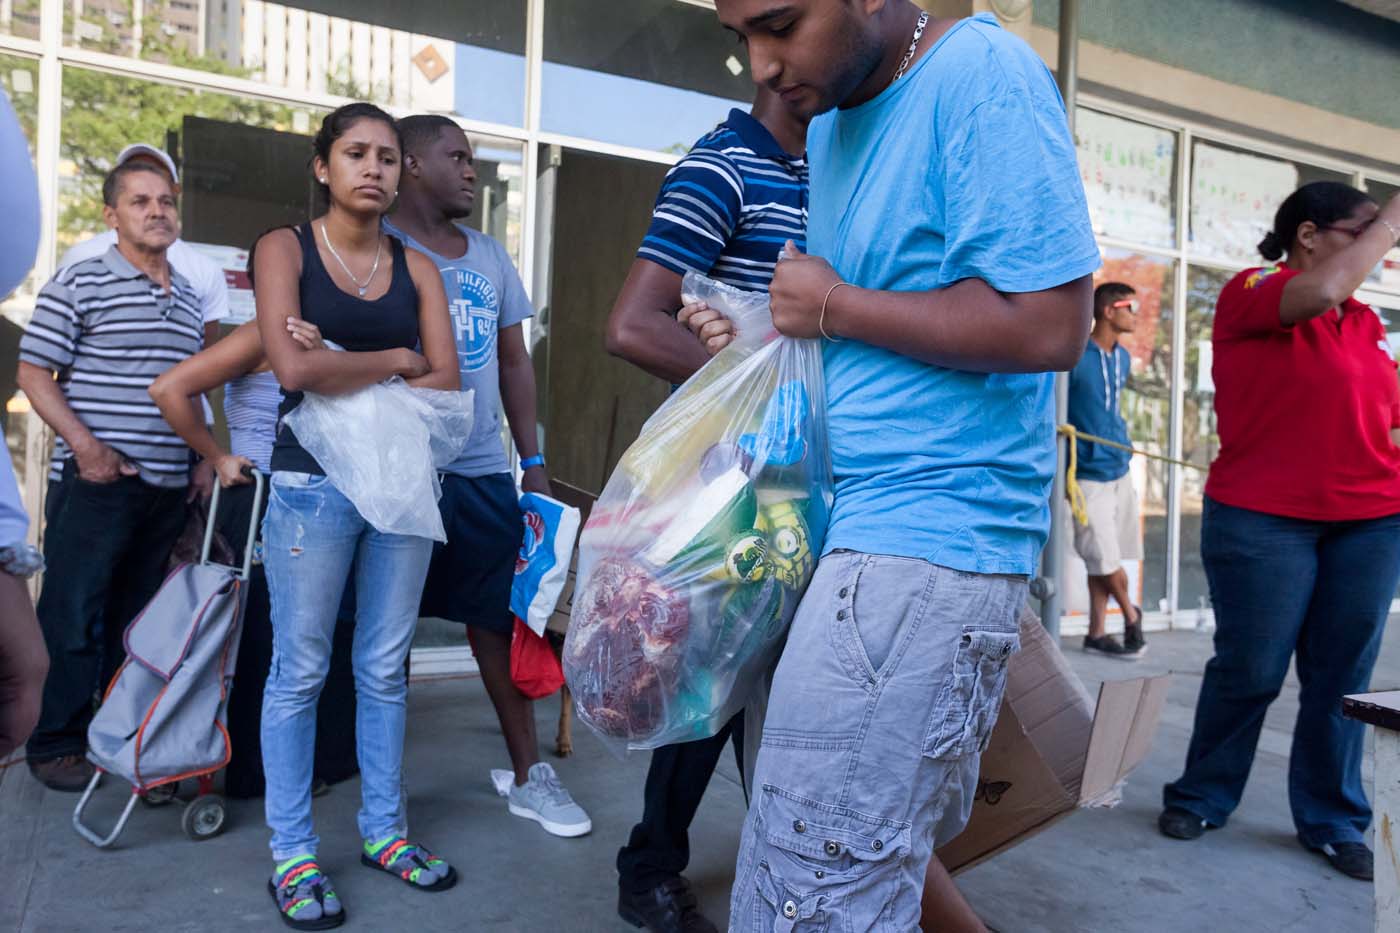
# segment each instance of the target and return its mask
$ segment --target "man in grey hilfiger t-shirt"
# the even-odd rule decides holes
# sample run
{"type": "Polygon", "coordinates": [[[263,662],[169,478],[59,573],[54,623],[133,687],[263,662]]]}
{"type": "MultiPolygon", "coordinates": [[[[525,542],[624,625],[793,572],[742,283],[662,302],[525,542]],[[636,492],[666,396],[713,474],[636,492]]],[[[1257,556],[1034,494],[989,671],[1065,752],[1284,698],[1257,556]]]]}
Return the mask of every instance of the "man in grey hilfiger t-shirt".
{"type": "Polygon", "coordinates": [[[569,797],[550,764],[539,760],[532,701],[514,685],[509,669],[514,619],[510,609],[511,587],[524,533],[519,498],[500,435],[499,411],[503,408],[520,458],[525,492],[551,493],[536,434],[536,385],[521,326],[534,311],[504,246],[489,236],[459,225],[473,210],[477,182],[472,147],[460,127],[442,115],[416,115],[399,120],[405,153],[397,207],[384,229],[435,261],[442,277],[457,342],[462,389],[475,391],[475,419],[472,435],[460,458],[444,470],[440,507],[448,541],[435,546],[419,614],[463,623],[486,687],[498,716],[515,774],[508,792],[509,813],[534,821],[556,836],[580,836],[592,830],[588,815],[569,797]]]}
{"type": "Polygon", "coordinates": [[[58,434],[51,462],[44,545],[48,579],[36,608],[51,659],[39,723],[27,745],[28,764],[37,778],[55,790],[80,791],[94,768],[83,758],[94,690],[109,679],[122,658],[121,636],[126,626],[159,589],[170,550],[184,523],[191,453],[165,421],[146,390],[162,372],[201,350],[203,320],[192,287],[168,262],[166,252],[177,233],[176,197],[167,174],[145,162],[127,161],[113,170],[104,182],[104,214],[120,238],[106,253],[64,269],[42,289],[21,346],[18,381],[37,414],[58,434]]]}

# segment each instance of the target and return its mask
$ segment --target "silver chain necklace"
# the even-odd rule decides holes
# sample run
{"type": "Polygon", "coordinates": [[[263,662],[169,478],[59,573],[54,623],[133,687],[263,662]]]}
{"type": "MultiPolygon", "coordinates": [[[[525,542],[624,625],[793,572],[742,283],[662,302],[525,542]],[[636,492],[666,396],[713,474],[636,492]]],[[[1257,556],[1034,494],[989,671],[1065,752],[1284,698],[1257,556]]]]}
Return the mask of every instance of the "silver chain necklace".
{"type": "Polygon", "coordinates": [[[357,289],[359,297],[364,297],[378,270],[382,254],[383,236],[378,236],[376,253],[370,274],[362,285],[335,249],[329,238],[325,221],[323,219],[321,230],[324,241],[328,249],[357,289]]]}
{"type": "Polygon", "coordinates": [[[906,72],[915,54],[930,18],[928,11],[923,11],[920,15],[916,25],[911,43],[890,84],[897,82],[906,72]]]}

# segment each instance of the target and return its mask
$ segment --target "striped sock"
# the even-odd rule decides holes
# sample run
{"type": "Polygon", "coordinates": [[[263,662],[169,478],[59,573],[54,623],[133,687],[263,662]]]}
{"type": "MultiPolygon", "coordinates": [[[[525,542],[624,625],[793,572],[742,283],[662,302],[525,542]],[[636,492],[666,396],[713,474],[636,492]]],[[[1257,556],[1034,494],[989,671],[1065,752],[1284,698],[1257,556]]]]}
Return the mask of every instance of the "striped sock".
{"type": "Polygon", "coordinates": [[[279,909],[287,917],[296,921],[311,921],[338,914],[342,911],[339,900],[328,878],[322,873],[313,856],[306,855],[293,858],[278,865],[272,879],[279,909]]]}
{"type": "Polygon", "coordinates": [[[442,859],[433,855],[425,849],[409,842],[402,837],[395,836],[376,842],[364,841],[364,854],[384,869],[398,875],[406,882],[422,887],[428,887],[447,877],[451,870],[449,865],[442,859]]]}

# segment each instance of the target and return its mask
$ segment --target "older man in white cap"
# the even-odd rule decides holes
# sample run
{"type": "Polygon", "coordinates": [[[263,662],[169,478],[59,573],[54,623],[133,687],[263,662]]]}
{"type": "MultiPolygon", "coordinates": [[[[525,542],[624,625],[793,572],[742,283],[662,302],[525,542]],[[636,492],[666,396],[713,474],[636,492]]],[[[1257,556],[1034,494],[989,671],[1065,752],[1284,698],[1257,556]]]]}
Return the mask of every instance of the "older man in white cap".
{"type": "MultiPolygon", "coordinates": [[[[177,238],[167,251],[168,262],[190,282],[198,301],[203,321],[206,347],[218,339],[218,323],[230,315],[227,286],[224,272],[217,263],[177,238]]],[[[133,160],[147,162],[167,173],[178,195],[180,188],[178,171],[171,156],[163,150],[147,144],[139,143],[126,146],[118,155],[113,168],[133,160]]],[[[105,254],[117,241],[117,230],[110,229],[75,245],[64,254],[58,265],[59,272],[79,262],[105,254]]]]}

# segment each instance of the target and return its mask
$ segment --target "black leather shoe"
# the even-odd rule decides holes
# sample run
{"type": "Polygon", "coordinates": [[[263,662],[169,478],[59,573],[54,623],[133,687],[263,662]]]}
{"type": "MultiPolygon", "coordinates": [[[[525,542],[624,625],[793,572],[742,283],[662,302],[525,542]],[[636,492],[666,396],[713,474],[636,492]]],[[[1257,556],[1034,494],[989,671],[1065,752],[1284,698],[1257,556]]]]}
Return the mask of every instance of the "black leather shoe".
{"type": "Polygon", "coordinates": [[[656,933],[718,933],[718,927],[699,912],[695,897],[686,880],[676,876],[649,890],[636,892],[620,889],[618,907],[620,917],[634,926],[656,933]]]}
{"type": "Polygon", "coordinates": [[[1196,840],[1208,829],[1213,828],[1204,819],[1189,811],[1176,807],[1167,807],[1159,816],[1158,824],[1161,832],[1168,837],[1183,840],[1196,840]]]}
{"type": "Polygon", "coordinates": [[[1336,870],[1350,877],[1365,881],[1372,881],[1374,857],[1372,852],[1364,843],[1354,842],[1341,842],[1324,846],[1319,850],[1336,870]]]}

